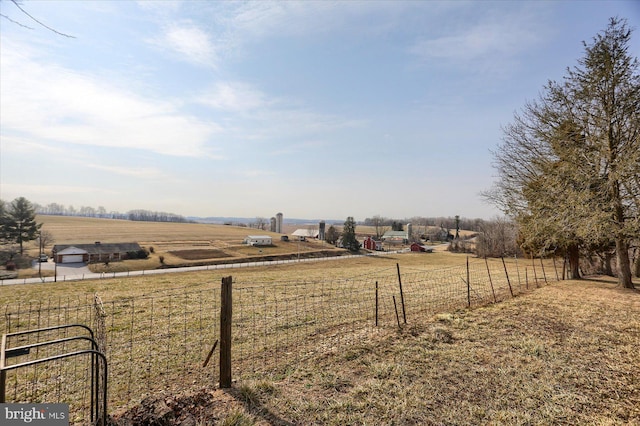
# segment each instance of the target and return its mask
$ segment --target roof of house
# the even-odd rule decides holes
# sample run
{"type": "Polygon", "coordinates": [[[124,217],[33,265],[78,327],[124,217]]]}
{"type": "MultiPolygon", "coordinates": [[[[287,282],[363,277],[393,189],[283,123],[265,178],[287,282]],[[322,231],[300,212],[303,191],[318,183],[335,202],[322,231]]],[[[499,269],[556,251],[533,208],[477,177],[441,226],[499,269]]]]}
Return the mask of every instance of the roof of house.
{"type": "Polygon", "coordinates": [[[293,236],[304,237],[317,238],[319,235],[319,230],[317,229],[310,229],[300,228],[302,229],[298,229],[292,233],[293,236]]]}
{"type": "Polygon", "coordinates": [[[405,239],[409,236],[408,235],[407,231],[386,231],[382,237],[383,239],[392,238],[401,238],[405,239]]]}
{"type": "Polygon", "coordinates": [[[271,236],[263,235],[250,235],[245,238],[250,239],[272,239],[272,237],[271,236]]]}
{"type": "Polygon", "coordinates": [[[54,245],[52,252],[59,253],[68,249],[73,248],[92,254],[115,253],[122,253],[141,250],[141,246],[137,243],[105,243],[83,244],[62,244],[54,245]]]}

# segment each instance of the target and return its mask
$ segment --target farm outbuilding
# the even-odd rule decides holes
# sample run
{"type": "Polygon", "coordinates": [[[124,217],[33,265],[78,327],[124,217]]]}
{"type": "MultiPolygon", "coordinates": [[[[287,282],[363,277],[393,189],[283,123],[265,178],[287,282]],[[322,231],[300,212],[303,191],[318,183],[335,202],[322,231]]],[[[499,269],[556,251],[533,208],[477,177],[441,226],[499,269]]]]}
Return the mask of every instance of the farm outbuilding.
{"type": "Polygon", "coordinates": [[[433,247],[422,245],[417,243],[413,243],[410,248],[412,252],[424,252],[429,253],[433,252],[433,247]]]}
{"type": "Polygon", "coordinates": [[[138,243],[104,243],[96,242],[93,244],[69,244],[53,245],[52,254],[55,263],[71,263],[113,261],[124,260],[130,258],[129,253],[133,252],[137,253],[142,250],[138,243]]]}
{"type": "Polygon", "coordinates": [[[303,229],[298,229],[292,233],[292,236],[298,237],[298,239],[303,240],[307,238],[311,238],[316,239],[319,237],[319,229],[307,229],[301,228],[303,229]]]}
{"type": "Polygon", "coordinates": [[[363,248],[369,250],[373,250],[380,251],[384,248],[382,248],[382,243],[381,241],[377,241],[372,238],[369,236],[364,239],[363,244],[363,248]]]}
{"type": "Polygon", "coordinates": [[[386,231],[382,237],[382,240],[387,243],[394,244],[407,244],[409,240],[409,236],[407,231],[386,231]]]}
{"type": "Polygon", "coordinates": [[[259,235],[257,236],[248,236],[243,240],[243,244],[254,246],[268,246],[273,245],[272,238],[271,236],[259,235]]]}

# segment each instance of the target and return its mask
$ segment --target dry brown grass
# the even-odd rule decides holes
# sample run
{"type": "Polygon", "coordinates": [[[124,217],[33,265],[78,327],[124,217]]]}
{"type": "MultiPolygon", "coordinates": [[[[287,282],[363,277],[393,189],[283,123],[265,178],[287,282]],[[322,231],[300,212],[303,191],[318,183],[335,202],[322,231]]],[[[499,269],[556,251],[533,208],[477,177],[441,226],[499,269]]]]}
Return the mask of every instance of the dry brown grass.
{"type": "MultiPolygon", "coordinates": [[[[265,334],[278,336],[285,352],[305,348],[302,356],[292,355],[297,363],[275,363],[267,375],[259,368],[253,376],[248,370],[230,392],[211,391],[211,405],[198,408],[200,424],[214,424],[240,417],[252,424],[599,424],[640,424],[640,364],[637,359],[640,342],[640,293],[619,289],[611,279],[559,282],[513,298],[500,294],[501,303],[479,308],[430,313],[410,309],[409,325],[399,329],[386,323],[378,329],[341,326],[342,317],[315,331],[312,337],[296,342],[274,332],[290,333],[294,340],[297,324],[278,323],[265,334]],[[350,342],[346,345],[331,344],[337,338],[350,342]],[[229,413],[220,410],[221,404],[233,408],[229,413]]],[[[181,312],[170,320],[180,328],[171,337],[165,320],[158,315],[168,300],[174,303],[182,299],[155,299],[153,324],[168,336],[156,338],[147,327],[149,307],[137,301],[135,314],[145,340],[131,340],[127,324],[134,321],[126,300],[177,288],[184,292],[217,286],[222,276],[233,275],[236,282],[244,284],[255,282],[278,284],[277,294],[266,293],[269,300],[284,296],[292,300],[281,307],[296,310],[310,302],[282,284],[302,280],[340,283],[346,278],[367,276],[379,270],[392,275],[398,262],[403,271],[462,267],[468,257],[449,253],[392,255],[241,269],[63,283],[12,286],[11,292],[0,291],[0,306],[35,303],[40,300],[86,298],[96,292],[123,312],[111,318],[113,345],[111,355],[117,369],[136,356],[148,353],[147,343],[164,351],[172,338],[178,345],[193,319],[181,312]]],[[[321,312],[302,312],[279,318],[297,320],[308,315],[328,315],[336,311],[348,319],[354,302],[347,293],[342,299],[331,299],[321,312]]],[[[262,309],[265,293],[256,293],[256,300],[241,299],[246,305],[235,311],[237,327],[253,327],[248,306],[262,309]]],[[[193,388],[197,370],[172,376],[168,389],[193,388]]],[[[138,371],[113,379],[113,392],[130,387],[138,371]]],[[[238,336],[234,349],[245,355],[257,348],[243,336],[238,336]]],[[[497,288],[502,266],[500,260],[488,263],[497,288]]],[[[259,354],[263,369],[270,367],[273,353],[259,354]]],[[[529,266],[529,280],[533,280],[531,262],[519,261],[520,274],[529,266]]],[[[550,261],[544,262],[550,282],[554,278],[550,261]]],[[[143,361],[140,366],[143,375],[154,361],[143,361]]],[[[166,377],[145,377],[143,382],[165,381],[166,377]]],[[[128,406],[132,401],[119,400],[111,408],[128,406]]],[[[516,264],[511,258],[506,262],[512,275],[516,264]]],[[[475,259],[476,269],[482,270],[485,262],[475,259]]],[[[201,362],[198,350],[194,357],[201,362]]]]}
{"type": "Polygon", "coordinates": [[[133,221],[77,217],[55,216],[37,216],[37,222],[43,223],[42,229],[51,233],[56,244],[81,243],[91,243],[98,241],[105,243],[112,243],[134,241],[145,243],[156,242],[178,247],[195,243],[208,243],[213,240],[225,243],[240,243],[248,234],[257,233],[277,236],[277,234],[240,227],[208,224],[143,222],[133,221]]]}
{"type": "MultiPolygon", "coordinates": [[[[37,221],[43,224],[42,230],[51,233],[55,244],[85,244],[100,241],[104,243],[129,242],[138,242],[146,249],[154,251],[148,260],[132,260],[120,262],[113,262],[107,267],[101,263],[90,266],[94,272],[117,272],[154,269],[162,265],[158,256],[163,256],[165,265],[174,266],[186,266],[206,260],[253,258],[325,251],[333,251],[339,253],[344,251],[322,242],[312,241],[303,242],[291,241],[280,241],[281,234],[243,227],[209,224],[138,222],[122,220],[58,216],[38,216],[37,221]],[[246,236],[252,234],[269,235],[273,237],[274,245],[267,247],[255,247],[243,245],[242,242],[246,236]],[[204,258],[205,252],[211,255],[204,258]]],[[[37,257],[38,249],[36,241],[26,245],[27,253],[37,257]]],[[[22,271],[20,278],[35,276],[33,272],[22,271]]],[[[54,245],[45,247],[45,252],[50,252],[54,245]]]]}
{"type": "Polygon", "coordinates": [[[531,294],[486,307],[437,315],[423,325],[406,327],[401,331],[371,335],[346,351],[320,354],[268,386],[269,392],[260,391],[266,386],[259,380],[252,384],[256,396],[249,406],[258,423],[268,417],[284,419],[291,424],[326,425],[361,424],[433,425],[440,424],[499,424],[504,425],[547,424],[587,425],[640,424],[640,363],[638,357],[640,342],[640,294],[618,288],[611,280],[569,281],[539,289],[531,294]]]}

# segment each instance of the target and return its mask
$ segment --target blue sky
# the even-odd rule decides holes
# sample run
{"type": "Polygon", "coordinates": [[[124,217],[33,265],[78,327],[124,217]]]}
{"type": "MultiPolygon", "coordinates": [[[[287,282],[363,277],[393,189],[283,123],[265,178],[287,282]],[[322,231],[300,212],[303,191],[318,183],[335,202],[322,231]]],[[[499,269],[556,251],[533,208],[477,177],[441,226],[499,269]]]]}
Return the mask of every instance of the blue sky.
{"type": "Polygon", "coordinates": [[[61,37],[37,24],[6,0],[0,0],[0,28],[0,198],[8,202],[20,195],[41,204],[105,207],[108,212],[143,209],[199,216],[270,217],[281,211],[286,218],[341,219],[352,215],[357,221],[376,215],[395,218],[451,216],[492,218],[500,213],[478,196],[494,181],[490,151],[501,141],[501,129],[527,101],[536,98],[548,80],[560,80],[583,54],[583,44],[605,28],[609,17],[622,16],[635,29],[631,53],[640,57],[640,1],[430,2],[366,2],[47,1],[25,0],[19,3],[27,12],[52,28],[76,38],[61,37]]]}

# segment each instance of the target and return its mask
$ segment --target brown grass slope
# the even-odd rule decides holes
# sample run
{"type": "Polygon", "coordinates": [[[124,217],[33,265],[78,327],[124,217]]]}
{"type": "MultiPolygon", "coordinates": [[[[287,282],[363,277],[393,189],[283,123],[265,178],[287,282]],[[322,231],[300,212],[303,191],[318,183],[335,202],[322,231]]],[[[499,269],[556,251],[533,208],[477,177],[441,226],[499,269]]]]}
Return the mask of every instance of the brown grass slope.
{"type": "MultiPolygon", "coordinates": [[[[419,326],[408,326],[395,332],[387,331],[363,337],[359,343],[344,351],[330,351],[314,356],[303,366],[283,372],[278,380],[258,380],[237,384],[229,391],[212,390],[196,397],[201,402],[192,408],[175,409],[177,425],[184,418],[196,419],[202,424],[399,425],[472,425],[476,424],[517,425],[544,424],[589,425],[640,424],[640,293],[617,288],[609,279],[554,284],[505,302],[476,309],[439,314],[419,326]],[[220,412],[223,407],[231,408],[232,412],[220,412]]],[[[120,418],[126,425],[126,414],[120,418]]]]}
{"type": "Polygon", "coordinates": [[[539,290],[533,294],[486,308],[438,316],[431,325],[421,328],[412,328],[344,354],[335,354],[317,362],[313,369],[300,374],[300,380],[288,384],[298,392],[287,391],[285,397],[272,399],[276,407],[296,407],[283,412],[284,417],[293,416],[296,423],[314,424],[487,424],[589,424],[640,423],[640,371],[637,348],[640,341],[640,323],[630,320],[640,314],[640,299],[637,293],[624,292],[596,283],[587,284],[565,283],[539,290]],[[316,398],[305,397],[307,387],[319,393],[316,398]]]}

